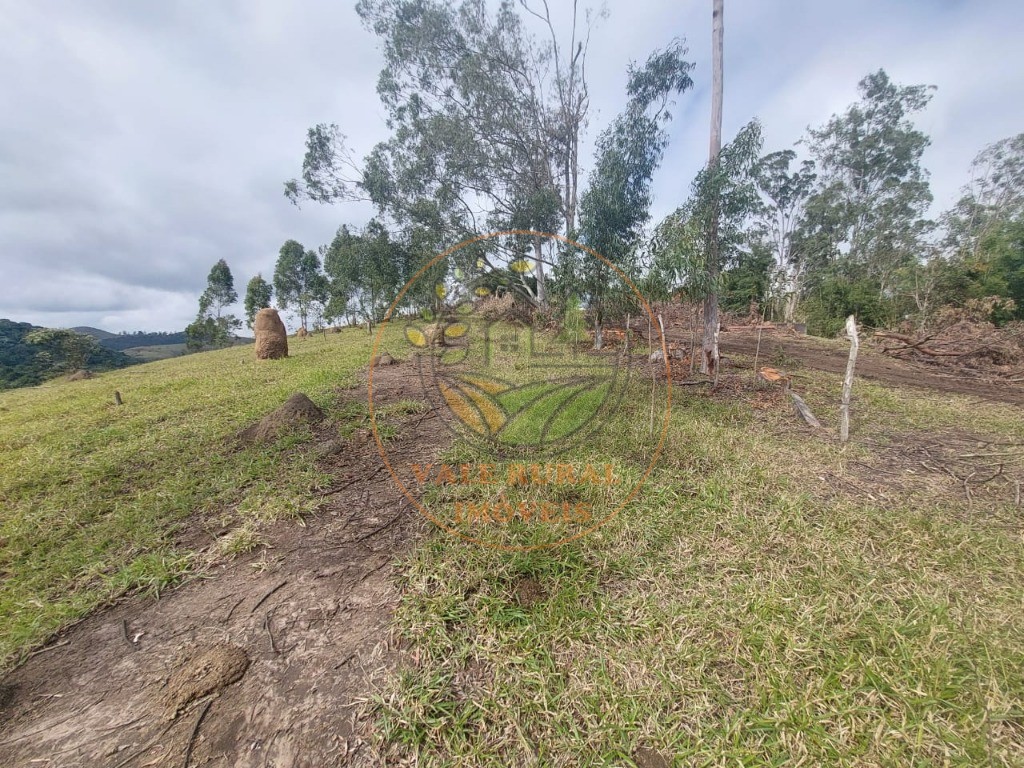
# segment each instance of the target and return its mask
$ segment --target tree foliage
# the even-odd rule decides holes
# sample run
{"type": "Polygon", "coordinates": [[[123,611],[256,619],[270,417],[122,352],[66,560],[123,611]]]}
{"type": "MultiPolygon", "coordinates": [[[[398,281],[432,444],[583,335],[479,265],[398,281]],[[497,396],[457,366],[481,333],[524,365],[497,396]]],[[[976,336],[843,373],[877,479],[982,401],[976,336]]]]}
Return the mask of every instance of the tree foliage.
{"type": "Polygon", "coordinates": [[[860,100],[819,128],[809,131],[808,145],[818,170],[818,184],[808,208],[806,227],[811,231],[800,239],[803,244],[816,244],[819,264],[834,261],[841,252],[845,257],[843,266],[853,270],[852,276],[865,276],[878,282],[882,296],[891,289],[898,270],[917,258],[922,249],[922,239],[931,225],[923,217],[932,200],[926,171],[921,166],[921,156],[931,141],[911,124],[909,117],[925,108],[935,87],[926,85],[900,86],[893,83],[882,69],[863,78],[859,84],[860,100]],[[814,237],[828,232],[831,237],[814,237]]]}
{"type": "Polygon", "coordinates": [[[55,374],[85,368],[89,357],[99,350],[98,342],[94,338],[65,329],[42,328],[30,332],[24,338],[27,343],[37,346],[41,349],[40,356],[49,361],[49,367],[55,374]]]}
{"type": "Polygon", "coordinates": [[[766,297],[774,302],[776,311],[788,321],[793,321],[798,300],[804,268],[803,246],[807,244],[795,237],[808,198],[811,194],[816,177],[813,161],[805,160],[791,171],[797,157],[793,150],[783,150],[763,156],[755,168],[755,178],[761,197],[754,224],[756,234],[763,238],[773,259],[767,276],[766,297]]]}
{"type": "Polygon", "coordinates": [[[354,158],[338,125],[322,124],[310,128],[301,178],[285,183],[289,199],[323,202],[371,199],[384,217],[403,227],[428,227],[438,233],[443,244],[450,245],[486,224],[544,231],[574,231],[577,217],[580,137],[589,109],[585,72],[591,15],[579,20],[574,9],[571,27],[564,36],[557,33],[545,1],[536,9],[525,3],[501,2],[495,6],[485,0],[363,0],[356,5],[359,16],[381,42],[385,63],[379,77],[378,90],[392,136],[374,147],[361,163],[354,158]],[[527,31],[524,15],[549,33],[546,40],[527,31]]]}
{"type": "Polygon", "coordinates": [[[316,251],[306,249],[295,240],[287,240],[280,250],[274,273],[274,287],[278,304],[282,309],[295,308],[300,320],[301,327],[308,330],[308,321],[311,314],[321,311],[329,299],[329,284],[321,269],[320,259],[316,251]]]}
{"type": "Polygon", "coordinates": [[[330,281],[330,302],[328,306],[328,317],[340,317],[350,314],[370,323],[380,322],[402,284],[407,271],[407,254],[401,243],[393,241],[386,228],[378,221],[372,220],[361,233],[344,226],[340,229],[325,253],[323,266],[330,281]]]}
{"type": "Polygon", "coordinates": [[[200,351],[208,348],[226,346],[232,344],[233,332],[242,327],[242,322],[233,315],[224,315],[223,310],[236,302],[238,297],[234,287],[232,274],[225,260],[221,258],[212,268],[208,276],[207,285],[199,300],[199,308],[196,319],[185,330],[187,348],[191,351],[200,351]]]}
{"type": "Polygon", "coordinates": [[[238,295],[234,288],[233,276],[225,260],[221,258],[213,267],[208,276],[207,287],[200,298],[200,307],[199,311],[201,315],[211,314],[216,318],[220,318],[224,309],[238,301],[238,295]]]}
{"type": "Polygon", "coordinates": [[[734,139],[722,148],[715,167],[705,166],[693,181],[689,199],[659,224],[654,236],[655,268],[662,275],[670,291],[681,291],[692,300],[701,300],[712,291],[721,291],[722,284],[709,285],[707,264],[710,254],[709,242],[716,225],[719,244],[720,270],[739,264],[744,255],[750,253],[749,222],[759,208],[757,169],[762,140],[760,123],[753,121],[741,130],[734,139]]]}
{"type": "Polygon", "coordinates": [[[983,256],[983,246],[993,242],[992,237],[998,238],[999,230],[1010,223],[1024,218],[1024,133],[992,143],[975,157],[970,170],[971,178],[955,206],[943,216],[942,221],[945,232],[944,244],[951,257],[965,260],[980,260],[983,256]]]}
{"type": "Polygon", "coordinates": [[[684,294],[715,317],[713,295],[731,312],[759,311],[775,319],[804,320],[817,332],[831,333],[851,310],[865,323],[929,322],[941,306],[995,297],[992,319],[1001,323],[1020,313],[1021,222],[1024,217],[1024,133],[989,145],[976,158],[961,198],[942,218],[941,234],[927,216],[932,199],[922,158],[930,140],[913,122],[932,98],[933,86],[896,84],[880,69],[858,83],[858,99],[791,147],[762,156],[760,124],[755,120],[738,133],[693,180],[689,197],[646,238],[652,179],[665,150],[669,100],[693,85],[681,42],[653,53],[642,67],[630,66],[625,110],[598,133],[591,172],[583,175],[578,152],[590,113],[586,76],[589,30],[597,17],[573,11],[571,23],[556,30],[546,0],[360,0],[356,10],[384,53],[378,88],[389,134],[362,158],[355,157],[338,125],[324,123],[309,128],[301,176],[286,183],[286,195],[295,202],[372,201],[378,214],[365,228],[343,227],[321,253],[324,275],[316,253],[291,240],[282,249],[274,278],[279,304],[296,307],[305,328],[309,311],[320,307],[325,315],[377,322],[405,284],[402,309],[440,312],[449,286],[467,282],[492,295],[512,294],[527,314],[546,307],[549,296],[593,322],[598,345],[603,320],[630,311],[630,295],[616,288],[619,268],[653,298],[684,294]],[[466,248],[421,275],[423,265],[446,248],[486,229],[519,231],[466,248]],[[610,261],[583,271],[583,255],[537,233],[562,233],[594,248],[610,261]]]}
{"type": "Polygon", "coordinates": [[[113,369],[133,364],[137,362],[121,352],[101,347],[92,337],[65,329],[51,329],[0,319],[0,389],[6,389],[39,384],[49,378],[83,368],[96,371],[113,369]]]}
{"type": "Polygon", "coordinates": [[[274,287],[264,279],[261,273],[255,276],[248,281],[244,303],[247,326],[252,329],[256,313],[261,309],[270,307],[274,287]]]}
{"type": "Polygon", "coordinates": [[[596,250],[607,262],[568,253],[563,258],[559,274],[563,292],[573,292],[587,303],[595,329],[595,346],[601,347],[601,328],[605,315],[614,307],[630,307],[633,293],[625,289],[612,264],[630,277],[639,278],[635,253],[650,215],[652,178],[662,159],[669,138],[663,125],[670,119],[669,105],[671,97],[693,86],[689,73],[693,65],[683,59],[686,49],[678,39],[664,50],[652,53],[643,67],[630,66],[627,92],[629,99],[626,108],[598,138],[594,171],[581,201],[580,238],[584,244],[596,250]]]}

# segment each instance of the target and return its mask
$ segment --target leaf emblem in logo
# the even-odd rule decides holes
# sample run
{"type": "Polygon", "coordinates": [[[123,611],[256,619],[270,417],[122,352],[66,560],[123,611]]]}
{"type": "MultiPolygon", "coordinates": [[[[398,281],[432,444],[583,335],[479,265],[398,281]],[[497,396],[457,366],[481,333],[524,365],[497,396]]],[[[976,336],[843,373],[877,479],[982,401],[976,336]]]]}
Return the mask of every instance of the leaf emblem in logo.
{"type": "Polygon", "coordinates": [[[597,413],[609,393],[611,382],[607,377],[575,377],[565,380],[534,382],[518,386],[493,378],[474,373],[449,375],[437,380],[437,386],[445,402],[458,421],[477,435],[511,446],[537,445],[567,437],[586,425],[597,413]]]}

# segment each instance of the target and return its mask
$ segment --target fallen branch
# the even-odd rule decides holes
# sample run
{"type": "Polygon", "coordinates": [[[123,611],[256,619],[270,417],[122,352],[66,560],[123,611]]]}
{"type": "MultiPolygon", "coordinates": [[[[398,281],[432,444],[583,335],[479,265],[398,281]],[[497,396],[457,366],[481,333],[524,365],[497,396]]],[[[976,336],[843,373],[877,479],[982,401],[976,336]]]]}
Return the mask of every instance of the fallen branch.
{"type": "Polygon", "coordinates": [[[884,353],[895,355],[910,351],[917,351],[929,356],[938,357],[964,357],[988,349],[989,345],[984,346],[964,352],[944,352],[924,345],[936,337],[928,336],[920,340],[916,340],[906,335],[893,332],[876,332],[873,337],[881,339],[890,339],[903,342],[906,346],[900,347],[886,347],[882,349],[884,353]]]}
{"type": "Polygon", "coordinates": [[[822,428],[821,423],[817,420],[804,400],[787,386],[786,390],[792,399],[796,412],[807,424],[813,428],[822,428]]]}
{"type": "Polygon", "coordinates": [[[877,331],[874,335],[875,338],[886,339],[891,339],[904,342],[907,346],[906,349],[912,349],[920,346],[935,338],[934,334],[919,340],[915,340],[911,337],[904,334],[888,331],[877,331]]]}

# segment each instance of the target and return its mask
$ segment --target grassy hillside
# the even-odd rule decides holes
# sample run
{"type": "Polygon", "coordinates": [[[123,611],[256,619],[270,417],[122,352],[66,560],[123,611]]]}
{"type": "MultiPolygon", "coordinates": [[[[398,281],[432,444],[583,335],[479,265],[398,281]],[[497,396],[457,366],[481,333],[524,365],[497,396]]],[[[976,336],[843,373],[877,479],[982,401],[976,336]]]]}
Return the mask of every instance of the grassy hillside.
{"type": "MultiPolygon", "coordinates": [[[[852,443],[845,446],[796,422],[787,399],[775,388],[755,383],[750,369],[726,376],[724,391],[713,395],[676,387],[666,450],[642,491],[605,528],[554,549],[514,552],[475,546],[435,529],[401,564],[403,594],[395,629],[407,639],[408,662],[391,672],[370,708],[381,751],[416,765],[1023,765],[1024,756],[1024,552],[1020,506],[1012,484],[1024,477],[1024,414],[966,397],[896,390],[857,381],[852,443]]],[[[128,588],[162,589],[202,562],[178,540],[194,525],[233,529],[216,551],[227,554],[251,546],[255,521],[301,514],[317,505],[316,489],[327,483],[298,448],[302,433],[263,447],[239,449],[228,438],[298,390],[306,392],[345,428],[364,414],[333,405],[333,388],[350,384],[369,357],[370,339],[356,330],[292,343],[292,359],[257,364],[246,346],[143,365],[88,380],[0,394],[0,655],[14,659],[61,626],[128,588]],[[121,409],[111,403],[114,388],[126,398],[121,409]]],[[[629,473],[646,463],[631,438],[650,429],[644,394],[651,385],[640,382],[601,435],[560,460],[582,462],[602,457],[629,473]]],[[[800,370],[796,383],[823,422],[835,424],[839,377],[800,370]]],[[[485,460],[474,449],[457,445],[445,458],[453,463],[485,460]]],[[[490,485],[462,490],[465,501],[484,501],[502,489],[490,485]]],[[[536,529],[511,530],[522,544],[537,541],[536,529]]]]}
{"type": "Polygon", "coordinates": [[[315,504],[313,491],[323,479],[292,447],[295,441],[237,450],[228,437],[277,406],[294,391],[304,391],[324,408],[332,405],[331,389],[352,384],[354,372],[370,358],[367,334],[353,331],[290,344],[292,356],[287,360],[256,362],[251,345],[140,365],[80,382],[55,381],[35,388],[0,393],[0,618],[0,662],[11,658],[114,595],[139,586],[159,591],[190,568],[192,554],[175,545],[175,537],[186,524],[244,525],[244,520],[302,514],[315,504]],[[114,406],[113,391],[121,391],[125,405],[114,406]]]}
{"type": "Polygon", "coordinates": [[[149,362],[183,356],[188,353],[187,346],[183,344],[167,344],[148,346],[141,346],[128,348],[123,350],[126,355],[144,362],[149,362]]]}

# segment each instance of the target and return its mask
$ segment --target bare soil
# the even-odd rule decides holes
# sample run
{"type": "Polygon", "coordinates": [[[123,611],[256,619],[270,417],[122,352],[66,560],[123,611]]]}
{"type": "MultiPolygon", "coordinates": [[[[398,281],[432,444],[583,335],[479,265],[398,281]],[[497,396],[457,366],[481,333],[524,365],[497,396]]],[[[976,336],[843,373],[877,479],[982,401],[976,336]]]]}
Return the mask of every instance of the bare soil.
{"type": "MultiPolygon", "coordinates": [[[[151,766],[379,766],[365,714],[378,676],[400,662],[403,655],[389,634],[391,616],[399,595],[394,580],[396,559],[426,527],[386,472],[373,439],[363,432],[322,458],[337,480],[319,514],[302,525],[282,521],[265,532],[266,548],[221,564],[158,599],[137,595],[96,613],[60,635],[0,681],[0,767],[79,766],[115,768],[151,766]]],[[[448,432],[431,412],[412,416],[389,446],[389,452],[429,461],[448,443],[448,432]]],[[[415,395],[413,366],[395,365],[375,372],[375,397],[385,403],[415,395]]],[[[342,392],[341,397],[365,399],[365,388],[342,392]]],[[[327,444],[338,438],[325,426],[319,436],[327,444]]]]}
{"type": "MultiPolygon", "coordinates": [[[[922,365],[891,358],[862,344],[857,357],[856,376],[896,387],[909,387],[969,395],[979,399],[1024,405],[1024,384],[980,377],[939,373],[922,365]]],[[[794,362],[802,367],[841,374],[845,373],[849,352],[848,343],[832,341],[775,330],[762,332],[759,350],[757,329],[742,327],[734,327],[720,334],[720,347],[723,355],[758,356],[760,365],[792,366],[794,362]]],[[[673,327],[666,332],[669,340],[689,348],[689,331],[673,327]]]]}
{"type": "Polygon", "coordinates": [[[281,406],[267,415],[257,423],[239,433],[238,439],[243,442],[255,442],[264,441],[274,438],[281,432],[301,422],[318,423],[324,419],[324,413],[303,393],[295,393],[281,406]]]}

